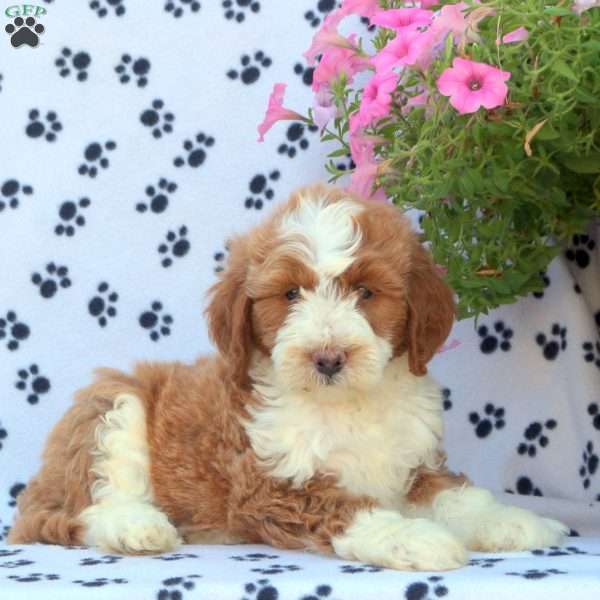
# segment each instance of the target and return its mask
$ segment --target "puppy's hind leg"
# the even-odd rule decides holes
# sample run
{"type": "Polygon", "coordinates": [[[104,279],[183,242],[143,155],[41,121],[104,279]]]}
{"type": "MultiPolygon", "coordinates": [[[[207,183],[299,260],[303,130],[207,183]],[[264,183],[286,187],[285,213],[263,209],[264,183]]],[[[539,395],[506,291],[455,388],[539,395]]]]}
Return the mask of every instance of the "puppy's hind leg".
{"type": "Polygon", "coordinates": [[[146,427],[146,417],[143,403],[136,395],[129,393],[116,396],[113,409],[106,413],[96,431],[96,444],[92,469],[97,478],[91,488],[92,504],[81,512],[80,519],[85,526],[84,543],[96,546],[108,551],[129,554],[158,553],[173,550],[181,541],[176,530],[165,514],[154,505],[150,479],[150,469],[146,427]]]}

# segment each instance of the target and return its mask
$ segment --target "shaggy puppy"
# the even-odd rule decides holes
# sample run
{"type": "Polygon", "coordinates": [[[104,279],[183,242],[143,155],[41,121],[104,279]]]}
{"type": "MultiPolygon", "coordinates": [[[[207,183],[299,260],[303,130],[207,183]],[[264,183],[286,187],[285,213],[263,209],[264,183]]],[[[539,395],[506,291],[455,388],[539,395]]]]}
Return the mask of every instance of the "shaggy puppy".
{"type": "Polygon", "coordinates": [[[130,376],[114,370],[99,370],[96,382],[79,392],[72,407],[50,434],[41,470],[19,497],[19,515],[9,537],[12,543],[88,544],[107,551],[131,554],[165,552],[184,542],[216,543],[261,542],[280,548],[312,550],[398,569],[445,570],[466,564],[468,548],[481,551],[520,550],[558,543],[567,530],[562,524],[496,501],[488,491],[471,486],[465,477],[451,474],[444,466],[440,389],[427,375],[426,365],[447,337],[455,315],[452,295],[404,217],[392,206],[365,202],[334,188],[315,186],[299,190],[260,227],[232,241],[228,266],[211,292],[207,314],[210,333],[220,353],[190,365],[141,363],[130,376]]]}

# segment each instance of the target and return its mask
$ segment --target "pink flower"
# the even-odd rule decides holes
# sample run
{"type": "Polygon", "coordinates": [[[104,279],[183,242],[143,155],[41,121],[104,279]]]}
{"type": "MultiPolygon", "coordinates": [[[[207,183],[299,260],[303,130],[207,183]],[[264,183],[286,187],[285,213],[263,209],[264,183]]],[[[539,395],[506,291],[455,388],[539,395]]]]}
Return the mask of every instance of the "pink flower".
{"type": "MultiPolygon", "coordinates": [[[[351,82],[355,73],[368,68],[368,61],[352,49],[337,47],[333,47],[324,51],[320,61],[313,73],[313,81],[312,90],[317,91],[324,86],[328,86],[342,74],[344,74],[349,82],[351,82]]],[[[353,34],[348,40],[353,44],[355,44],[356,35],[353,34]]]]}
{"type": "Polygon", "coordinates": [[[377,12],[382,9],[379,0],[344,0],[340,9],[344,14],[344,16],[351,14],[357,14],[364,17],[370,18],[377,12]]]}
{"type": "Polygon", "coordinates": [[[306,120],[303,116],[296,112],[283,107],[283,102],[286,86],[284,83],[277,83],[274,87],[268,102],[268,107],[263,122],[258,125],[259,136],[258,141],[263,142],[264,136],[277,121],[284,120],[306,120]]]}
{"type": "Polygon", "coordinates": [[[370,80],[364,88],[360,107],[358,113],[350,118],[350,131],[353,132],[360,127],[364,128],[371,124],[375,120],[388,115],[390,111],[392,102],[392,94],[396,89],[398,81],[398,75],[391,71],[384,74],[375,74],[370,80]]]}
{"type": "Polygon", "coordinates": [[[384,192],[381,188],[374,192],[373,190],[378,172],[379,165],[376,161],[374,151],[374,141],[367,136],[357,134],[351,137],[351,148],[352,158],[356,166],[352,174],[350,183],[346,189],[366,199],[383,200],[387,199],[384,192]]]}
{"type": "Polygon", "coordinates": [[[434,12],[417,8],[401,8],[399,9],[383,10],[374,15],[370,20],[371,24],[377,25],[396,30],[402,29],[406,27],[416,27],[427,26],[431,24],[434,12]]]}
{"type": "Polygon", "coordinates": [[[461,114],[472,113],[477,111],[482,106],[488,110],[502,105],[508,93],[508,88],[505,82],[510,78],[511,73],[486,64],[459,58],[454,58],[452,67],[445,70],[437,81],[437,88],[442,95],[449,96],[451,105],[461,114]]]}
{"type": "Polygon", "coordinates": [[[432,35],[428,32],[419,32],[418,30],[410,28],[403,28],[398,31],[395,38],[388,43],[382,50],[371,59],[371,63],[375,66],[377,73],[385,73],[397,66],[402,65],[417,65],[423,69],[427,67],[431,61],[431,51],[434,41],[432,35]]]}
{"type": "Polygon", "coordinates": [[[313,121],[321,130],[326,127],[330,120],[338,116],[338,110],[335,104],[333,95],[330,89],[326,87],[323,87],[315,94],[313,106],[313,121]]]}
{"type": "Polygon", "coordinates": [[[324,53],[328,49],[334,46],[353,49],[355,48],[349,39],[343,36],[337,31],[337,26],[344,16],[339,10],[330,14],[325,18],[322,26],[317,32],[313,38],[311,45],[307,51],[303,54],[309,65],[315,64],[317,55],[324,53]]]}
{"type": "Polygon", "coordinates": [[[420,4],[421,8],[426,9],[428,9],[437,4],[439,4],[439,0],[421,0],[420,4]]]}
{"type": "Polygon", "coordinates": [[[448,4],[442,7],[439,14],[433,23],[432,30],[438,38],[445,37],[447,33],[451,33],[454,37],[454,42],[458,43],[461,37],[464,35],[467,28],[467,22],[464,11],[468,6],[465,2],[460,2],[456,4],[448,4]]]}
{"type": "MultiPolygon", "coordinates": [[[[412,108],[416,107],[427,106],[429,99],[429,95],[428,91],[424,91],[417,95],[411,97],[407,100],[402,109],[402,114],[407,114],[412,108]]],[[[430,112],[430,108],[426,110],[426,114],[430,112]]]]}
{"type": "Polygon", "coordinates": [[[582,13],[595,7],[600,7],[600,0],[575,0],[572,5],[572,9],[576,14],[581,15],[582,13]]]}
{"type": "MultiPolygon", "coordinates": [[[[501,39],[501,43],[507,44],[510,43],[514,43],[526,40],[529,36],[528,30],[524,27],[520,27],[504,35],[501,39]]],[[[498,40],[497,42],[498,46],[499,44],[498,40]]]]}

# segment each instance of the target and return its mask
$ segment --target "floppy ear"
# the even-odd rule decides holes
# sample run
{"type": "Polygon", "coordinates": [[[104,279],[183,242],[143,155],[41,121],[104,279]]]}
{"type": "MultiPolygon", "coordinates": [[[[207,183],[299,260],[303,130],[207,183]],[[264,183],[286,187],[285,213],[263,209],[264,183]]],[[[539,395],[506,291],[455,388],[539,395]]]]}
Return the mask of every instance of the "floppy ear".
{"type": "Polygon", "coordinates": [[[233,380],[243,387],[249,383],[248,370],[253,344],[251,313],[252,303],[246,292],[246,281],[248,258],[246,243],[243,238],[238,238],[231,241],[227,268],[221,273],[219,281],[209,289],[209,304],[205,312],[208,321],[209,335],[228,364],[233,380]]]}
{"type": "Polygon", "coordinates": [[[427,373],[427,364],[442,345],[448,336],[455,317],[455,305],[452,291],[443,280],[430,255],[418,242],[412,260],[412,267],[409,275],[408,296],[407,342],[409,365],[410,370],[414,375],[421,376],[427,373]]]}

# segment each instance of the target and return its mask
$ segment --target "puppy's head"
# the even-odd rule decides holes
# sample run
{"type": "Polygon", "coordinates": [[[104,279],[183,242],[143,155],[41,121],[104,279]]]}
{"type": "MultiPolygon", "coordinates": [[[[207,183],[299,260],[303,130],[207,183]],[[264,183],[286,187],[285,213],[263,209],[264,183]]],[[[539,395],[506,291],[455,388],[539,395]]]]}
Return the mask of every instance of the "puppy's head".
{"type": "Polygon", "coordinates": [[[231,241],[228,266],[210,292],[210,302],[207,312],[211,336],[231,368],[232,377],[242,385],[249,383],[249,368],[252,355],[256,352],[270,358],[278,386],[291,390],[306,391],[332,386],[366,389],[380,381],[385,367],[394,357],[407,353],[410,370],[417,376],[427,373],[426,365],[447,337],[454,318],[453,295],[441,278],[429,255],[421,246],[408,221],[392,206],[365,202],[338,189],[319,185],[301,189],[265,223],[247,235],[231,241]]]}

